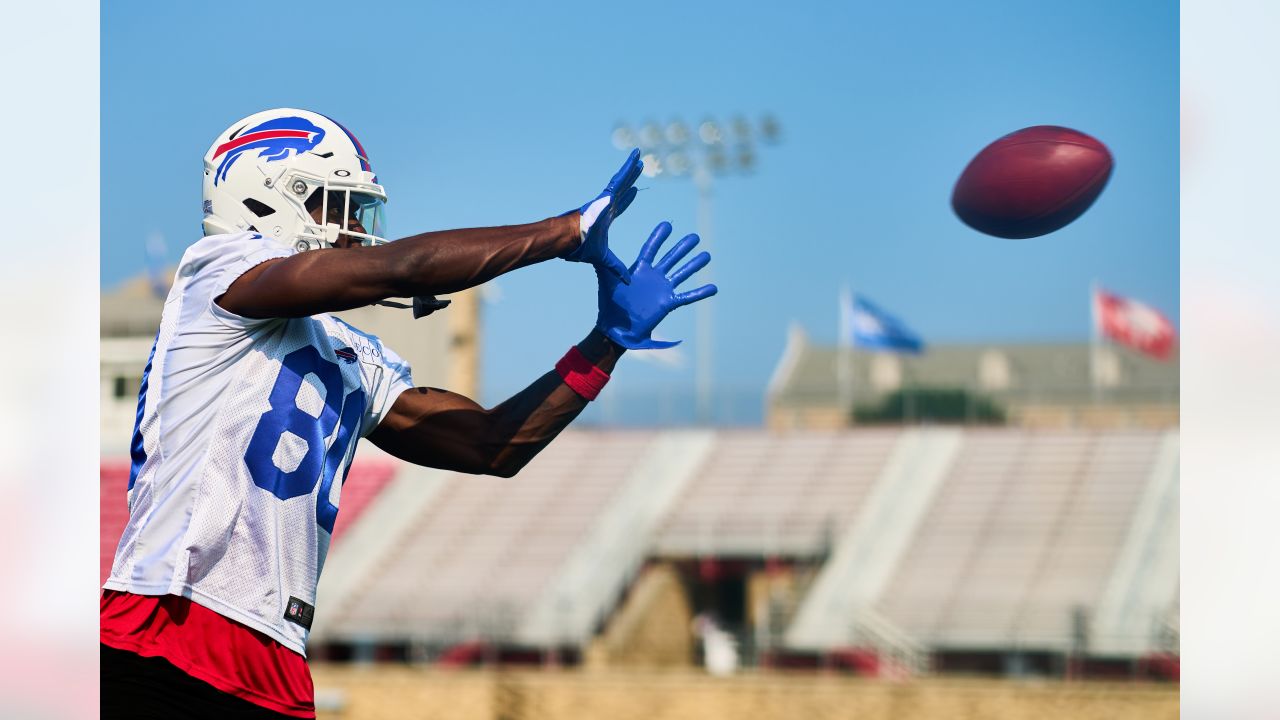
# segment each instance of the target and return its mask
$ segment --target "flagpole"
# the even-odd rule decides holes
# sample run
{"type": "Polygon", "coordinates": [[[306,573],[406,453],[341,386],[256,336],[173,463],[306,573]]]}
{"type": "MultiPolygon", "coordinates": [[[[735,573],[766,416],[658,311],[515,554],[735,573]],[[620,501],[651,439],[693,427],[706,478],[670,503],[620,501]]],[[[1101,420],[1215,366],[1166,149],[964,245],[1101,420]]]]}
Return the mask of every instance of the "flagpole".
{"type": "Polygon", "coordinates": [[[1090,380],[1092,391],[1092,399],[1095,406],[1099,403],[1100,397],[1099,366],[1099,357],[1101,340],[1099,328],[1098,297],[1099,285],[1096,279],[1091,282],[1090,291],[1090,314],[1091,320],[1089,366],[1090,380]]]}
{"type": "Polygon", "coordinates": [[[852,414],[852,356],[850,339],[852,319],[851,315],[852,295],[848,282],[842,285],[839,296],[837,339],[838,346],[837,357],[837,402],[846,424],[851,425],[853,421],[852,414]]]}

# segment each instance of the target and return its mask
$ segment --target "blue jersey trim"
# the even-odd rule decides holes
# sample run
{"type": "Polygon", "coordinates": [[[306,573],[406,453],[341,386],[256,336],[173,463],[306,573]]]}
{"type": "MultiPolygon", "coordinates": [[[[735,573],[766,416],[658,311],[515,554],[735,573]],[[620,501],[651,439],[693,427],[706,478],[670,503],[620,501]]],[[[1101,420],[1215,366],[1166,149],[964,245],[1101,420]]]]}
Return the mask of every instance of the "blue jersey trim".
{"type": "Polygon", "coordinates": [[[158,334],[143,372],[140,388],[133,435],[130,448],[131,466],[127,489],[131,491],[138,475],[147,458],[142,435],[141,426],[144,413],[149,382],[149,375],[151,371],[158,339],[158,334]]]}

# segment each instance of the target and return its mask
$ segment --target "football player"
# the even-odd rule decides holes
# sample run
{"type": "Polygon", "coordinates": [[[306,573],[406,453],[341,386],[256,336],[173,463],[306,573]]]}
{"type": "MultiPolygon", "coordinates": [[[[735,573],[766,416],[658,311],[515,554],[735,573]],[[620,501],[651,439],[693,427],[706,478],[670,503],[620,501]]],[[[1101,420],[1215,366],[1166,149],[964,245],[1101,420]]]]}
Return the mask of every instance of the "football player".
{"type": "Polygon", "coordinates": [[[104,717],[314,717],[313,686],[303,654],[316,603],[315,591],[338,510],[340,490],[360,437],[411,463],[469,473],[513,476],[563,430],[602,389],[624,349],[668,347],[650,333],[672,309],[716,294],[712,284],[682,294],[674,288],[710,261],[705,251],[677,269],[699,240],[689,234],[659,260],[656,253],[672,229],[660,223],[629,268],[608,247],[609,224],[634,200],[642,164],[635,150],[597,198],[568,213],[526,225],[433,232],[386,243],[383,227],[384,192],[359,141],[346,128],[322,114],[278,108],[245,118],[220,135],[204,157],[204,238],[187,249],[178,267],[140,387],[128,488],[129,518],[101,599],[102,708],[104,717]],[[409,365],[376,338],[328,314],[399,298],[413,298],[416,315],[442,306],[433,296],[468,289],[514,269],[555,258],[593,264],[597,275],[599,312],[595,327],[548,372],[493,409],[448,390],[413,386],[409,365]]]}

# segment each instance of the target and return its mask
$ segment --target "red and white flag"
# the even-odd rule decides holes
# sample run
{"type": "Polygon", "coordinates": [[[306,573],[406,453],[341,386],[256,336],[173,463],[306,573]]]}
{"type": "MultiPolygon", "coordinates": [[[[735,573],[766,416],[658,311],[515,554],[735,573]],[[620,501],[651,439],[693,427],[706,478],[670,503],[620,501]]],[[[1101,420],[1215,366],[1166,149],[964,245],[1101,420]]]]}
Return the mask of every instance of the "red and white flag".
{"type": "Polygon", "coordinates": [[[1149,305],[1098,289],[1094,293],[1094,315],[1098,330],[1102,335],[1153,357],[1164,360],[1169,358],[1176,340],[1176,331],[1167,317],[1149,305]]]}

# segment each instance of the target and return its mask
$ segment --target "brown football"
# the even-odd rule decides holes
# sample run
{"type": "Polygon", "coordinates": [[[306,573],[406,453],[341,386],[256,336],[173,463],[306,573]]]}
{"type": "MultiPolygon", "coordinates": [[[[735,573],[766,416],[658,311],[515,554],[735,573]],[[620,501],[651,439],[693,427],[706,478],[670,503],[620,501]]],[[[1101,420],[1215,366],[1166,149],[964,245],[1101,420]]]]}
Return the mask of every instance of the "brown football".
{"type": "Polygon", "coordinates": [[[1107,147],[1091,136],[1069,128],[1043,125],[1025,128],[1001,137],[986,147],[971,160],[957,181],[952,196],[952,209],[961,220],[978,231],[1003,238],[1018,239],[1034,237],[1053,232],[1074,221],[1092,205],[1107,183],[1113,168],[1113,159],[1107,147]]]}

